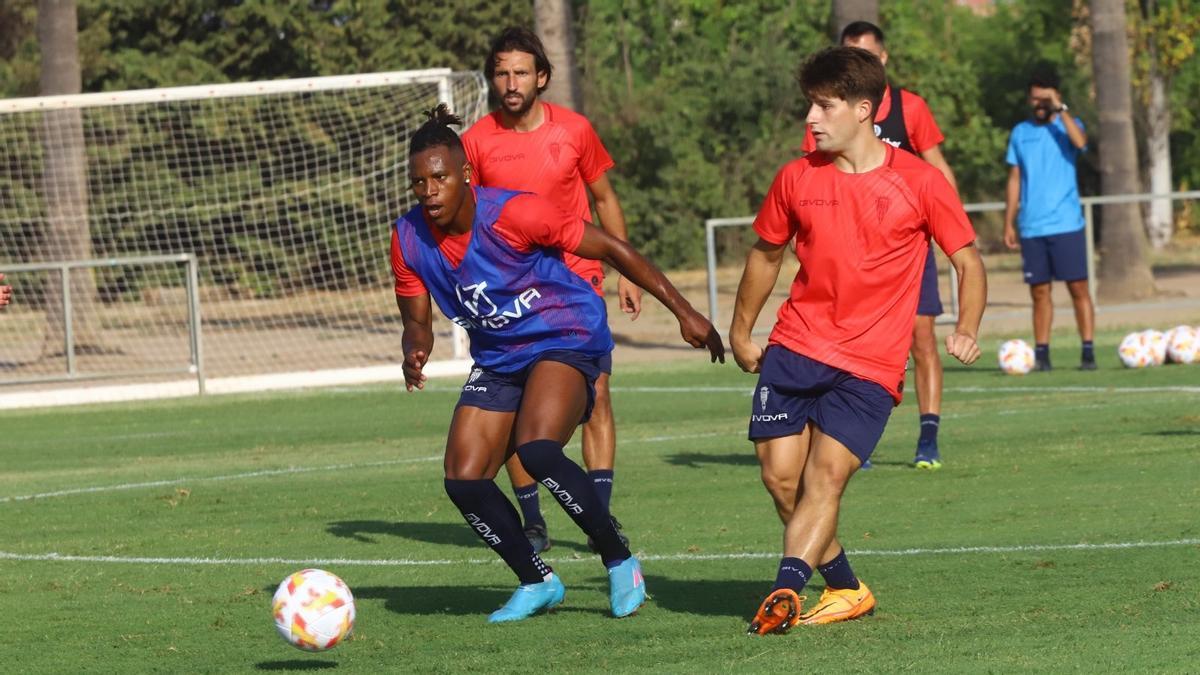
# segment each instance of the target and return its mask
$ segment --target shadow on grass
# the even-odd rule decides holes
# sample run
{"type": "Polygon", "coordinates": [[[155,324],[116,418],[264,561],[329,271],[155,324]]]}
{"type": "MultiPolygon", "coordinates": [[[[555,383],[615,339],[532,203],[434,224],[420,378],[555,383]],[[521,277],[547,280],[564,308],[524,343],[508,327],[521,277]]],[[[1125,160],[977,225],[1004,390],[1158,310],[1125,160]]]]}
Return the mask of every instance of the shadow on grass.
{"type": "Polygon", "coordinates": [[[338,663],[330,661],[314,661],[298,659],[291,660],[265,661],[255,664],[255,668],[259,670],[276,671],[296,671],[319,670],[333,669],[338,667],[338,663]]]}
{"type": "Polygon", "coordinates": [[[707,580],[677,579],[656,575],[646,575],[647,588],[654,605],[666,610],[686,614],[712,616],[728,616],[744,618],[748,621],[752,618],[759,604],[771,589],[772,579],[750,581],[740,580],[707,580]]]}
{"type": "Polygon", "coordinates": [[[706,465],[745,466],[753,466],[757,467],[759,463],[757,457],[751,452],[721,454],[691,453],[677,453],[666,458],[666,462],[673,465],[694,468],[702,468],[706,465]]]}
{"type": "Polygon", "coordinates": [[[1200,436],[1200,430],[1194,429],[1187,429],[1183,430],[1165,430],[1150,432],[1144,435],[1161,436],[1167,437],[1176,436],[1200,436]]]}
{"type": "MultiPolygon", "coordinates": [[[[482,625],[488,614],[502,606],[513,593],[514,587],[449,586],[421,586],[417,587],[389,586],[357,587],[353,590],[356,600],[367,599],[383,600],[386,610],[403,615],[444,615],[478,617],[478,623],[482,625]]],[[[574,612],[605,613],[600,610],[572,607],[568,604],[553,610],[557,612],[574,612]]],[[[582,584],[570,588],[584,588],[582,584]]]]}
{"type": "MultiPolygon", "coordinates": [[[[378,536],[392,536],[429,543],[482,549],[486,548],[472,530],[464,523],[404,522],[395,522],[364,520],[332,522],[327,527],[327,532],[338,537],[351,539],[364,543],[378,543],[378,536]]],[[[591,554],[585,543],[557,539],[552,534],[552,551],[565,550],[591,554]]],[[[563,532],[564,535],[580,538],[586,537],[578,529],[573,527],[563,532]]]]}

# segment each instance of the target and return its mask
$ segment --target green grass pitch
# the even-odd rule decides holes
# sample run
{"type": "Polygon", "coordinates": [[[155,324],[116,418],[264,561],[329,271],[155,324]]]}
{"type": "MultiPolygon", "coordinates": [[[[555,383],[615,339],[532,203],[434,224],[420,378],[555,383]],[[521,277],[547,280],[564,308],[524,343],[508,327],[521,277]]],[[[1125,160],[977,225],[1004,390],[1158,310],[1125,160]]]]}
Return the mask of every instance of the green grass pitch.
{"type": "Polygon", "coordinates": [[[1200,365],[1124,371],[1115,358],[1115,333],[1099,338],[1100,372],[1071,371],[1078,355],[1065,339],[1053,373],[1010,378],[994,370],[994,343],[976,368],[947,365],[941,444],[946,466],[934,474],[908,469],[918,424],[913,395],[895,410],[870,472],[858,473],[847,490],[839,532],[856,570],[878,595],[878,613],[864,620],[760,638],[744,636],[747,621],[773,578],[782,535],[745,434],[753,377],[702,359],[650,367],[619,367],[613,382],[619,441],[614,510],[643,558],[651,599],[634,618],[608,617],[605,573],[567,517],[543,494],[554,547],[547,555],[568,586],[566,602],[557,612],[512,625],[489,626],[485,615],[506,600],[516,581],[464,524],[442,491],[440,453],[458,382],[434,381],[429,392],[409,395],[397,387],[371,387],[0,413],[0,523],[0,591],[6,624],[0,659],[8,673],[324,671],[331,672],[865,672],[1195,672],[1200,653],[1200,365]],[[275,586],[286,574],[311,563],[342,575],[357,596],[358,620],[353,638],[328,653],[302,654],[275,635],[268,606],[275,586]]]}

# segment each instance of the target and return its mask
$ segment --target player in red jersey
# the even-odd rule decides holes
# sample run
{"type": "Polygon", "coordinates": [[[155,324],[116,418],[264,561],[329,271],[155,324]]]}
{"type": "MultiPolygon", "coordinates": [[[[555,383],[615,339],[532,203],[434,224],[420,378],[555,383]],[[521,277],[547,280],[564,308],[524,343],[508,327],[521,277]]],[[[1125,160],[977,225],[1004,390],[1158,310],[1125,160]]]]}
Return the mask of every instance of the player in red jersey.
{"type": "MultiPolygon", "coordinates": [[[[592,195],[602,229],[619,240],[627,241],[626,225],[618,197],[605,173],[615,164],[587,119],[571,110],[539,99],[551,77],[552,67],[536,34],[523,27],[507,28],[493,43],[484,67],[500,107],[474,124],[461,138],[480,185],[533,192],[551,200],[563,210],[586,221],[593,221],[587,195],[592,195]]],[[[597,380],[595,411],[582,432],[583,460],[598,492],[607,507],[613,488],[616,436],[609,386],[609,373],[597,380]]],[[[525,533],[539,553],[551,546],[539,505],[537,485],[515,455],[506,466],[525,521],[525,533]]],[[[602,295],[604,272],[601,262],[564,253],[566,265],[602,295]]],[[[641,290],[622,276],[617,283],[620,308],[635,320],[641,311],[641,290]]]]}
{"type": "MultiPolygon", "coordinates": [[[[938,276],[932,244],[929,249],[923,274],[911,349],[915,370],[914,376],[920,419],[920,433],[913,463],[916,468],[935,470],[943,465],[937,443],[943,385],[943,372],[939,356],[935,331],[935,318],[943,312],[938,285],[938,276]]],[[[918,155],[939,170],[957,191],[956,179],[940,149],[944,137],[924,99],[909,90],[888,85],[876,114],[874,130],[877,136],[893,146],[918,155]]],[[[866,21],[855,21],[843,28],[840,40],[841,45],[863,48],[877,56],[886,67],[888,61],[884,33],[878,26],[866,21]]],[[[807,130],[802,150],[812,152],[816,147],[811,130],[807,130]]]]}
{"type": "Polygon", "coordinates": [[[748,255],[735,306],[729,340],[739,367],[760,375],[753,399],[749,436],[755,443],[763,480],[785,525],[784,550],[773,591],[765,598],[748,629],[753,633],[784,632],[797,623],[817,624],[856,618],[874,610],[875,596],[856,577],[835,535],[841,496],[851,476],[874,451],[893,406],[899,402],[922,274],[930,237],[947,253],[960,276],[960,313],[955,331],[946,338],[947,353],[968,365],[978,359],[977,331],[986,300],[986,277],[973,230],[950,183],[929,164],[878,139],[872,125],[886,86],[883,64],[870,52],[854,47],[834,47],[815,54],[802,67],[798,81],[811,104],[806,120],[816,142],[816,151],[781,168],[753,225],[760,238],[748,255]],[[751,340],[751,331],[773,287],[790,241],[801,264],[765,350],[751,340]],[[827,583],[818,605],[803,613],[799,594],[816,568],[827,583]]]}

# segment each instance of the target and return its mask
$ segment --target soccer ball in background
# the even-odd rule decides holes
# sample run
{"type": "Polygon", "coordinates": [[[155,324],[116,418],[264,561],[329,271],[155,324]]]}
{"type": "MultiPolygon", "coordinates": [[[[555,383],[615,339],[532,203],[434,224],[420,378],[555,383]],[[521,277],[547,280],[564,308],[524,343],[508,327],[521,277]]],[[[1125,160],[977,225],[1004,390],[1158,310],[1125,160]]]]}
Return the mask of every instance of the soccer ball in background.
{"type": "Polygon", "coordinates": [[[1196,362],[1200,356],[1200,332],[1189,326],[1180,326],[1168,332],[1167,347],[1167,356],[1171,362],[1181,364],[1190,364],[1196,362]]]}
{"type": "Polygon", "coordinates": [[[306,651],[324,651],[335,646],[351,632],[355,618],[355,603],[350,590],[344,582],[334,574],[318,569],[305,569],[290,575],[281,582],[273,598],[273,612],[276,629],[289,644],[306,651]]]}
{"type": "Polygon", "coordinates": [[[1031,371],[1035,362],[1035,352],[1025,341],[1018,339],[1005,341],[1001,346],[998,353],[999,365],[1002,371],[1011,375],[1023,375],[1031,371]]]}
{"type": "Polygon", "coordinates": [[[1151,349],[1151,353],[1153,357],[1153,365],[1157,366],[1165,363],[1167,354],[1167,342],[1166,337],[1162,332],[1152,329],[1142,331],[1146,337],[1151,349]]]}
{"type": "Polygon", "coordinates": [[[1154,353],[1151,338],[1147,336],[1147,330],[1128,334],[1119,345],[1118,352],[1122,364],[1128,368],[1142,368],[1154,365],[1154,353]]]}

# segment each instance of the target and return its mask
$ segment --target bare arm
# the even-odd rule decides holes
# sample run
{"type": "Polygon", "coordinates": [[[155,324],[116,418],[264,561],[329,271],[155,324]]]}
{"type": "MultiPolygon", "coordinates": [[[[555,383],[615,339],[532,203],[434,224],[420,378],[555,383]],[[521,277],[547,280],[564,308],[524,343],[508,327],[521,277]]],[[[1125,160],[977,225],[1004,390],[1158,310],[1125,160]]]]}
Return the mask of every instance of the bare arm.
{"type": "Polygon", "coordinates": [[[422,389],[427,378],[421,371],[428,360],[434,343],[434,336],[432,328],[432,305],[428,293],[412,297],[396,296],[397,305],[400,311],[403,323],[402,348],[404,355],[403,371],[407,390],[412,391],[414,387],[422,389]]]}
{"type": "Polygon", "coordinates": [[[760,238],[748,253],[743,273],[738,287],[729,338],[735,359],[740,367],[747,372],[758,372],[764,348],[752,343],[751,334],[755,323],[773,289],[779,274],[786,244],[775,245],[760,238]]]}
{"type": "MultiPolygon", "coordinates": [[[[619,200],[606,174],[602,174],[599,178],[587,186],[593,198],[601,228],[610,235],[621,241],[628,241],[627,226],[619,200]]],[[[630,315],[631,320],[637,319],[641,310],[641,289],[622,275],[618,281],[618,298],[622,311],[630,315]]]]}
{"type": "Polygon", "coordinates": [[[591,259],[604,259],[620,273],[650,293],[666,306],[678,319],[683,339],[695,348],[708,347],[714,363],[718,359],[724,364],[724,348],[719,335],[711,323],[697,312],[662,273],[630,245],[593,226],[586,226],[582,240],[574,252],[578,256],[591,259]]]}
{"type": "Polygon", "coordinates": [[[1019,239],[1015,224],[1019,206],[1020,190],[1020,170],[1018,166],[1012,165],[1010,169],[1005,191],[1004,241],[1007,247],[1014,250],[1019,248],[1019,239]]]}
{"type": "Polygon", "coordinates": [[[940,149],[940,144],[937,144],[919,153],[922,158],[940,171],[945,177],[957,194],[958,190],[955,176],[953,172],[940,149]]]}
{"type": "Polygon", "coordinates": [[[1085,148],[1087,144],[1087,138],[1086,134],[1068,110],[1064,110],[1062,100],[1061,93],[1055,89],[1051,91],[1051,102],[1054,108],[1063,120],[1064,125],[1070,141],[1077,148],[1081,150],[1085,148]]]}
{"type": "MultiPolygon", "coordinates": [[[[2,308],[10,302],[12,290],[11,286],[0,283],[0,308],[2,308]]],[[[5,278],[4,274],[0,273],[0,282],[3,282],[5,278]]]]}
{"type": "Polygon", "coordinates": [[[959,312],[955,331],[946,338],[947,352],[968,366],[979,358],[980,352],[977,342],[978,330],[986,303],[987,289],[986,272],[977,248],[972,244],[960,249],[950,256],[950,262],[955,267],[959,281],[959,312]]]}

